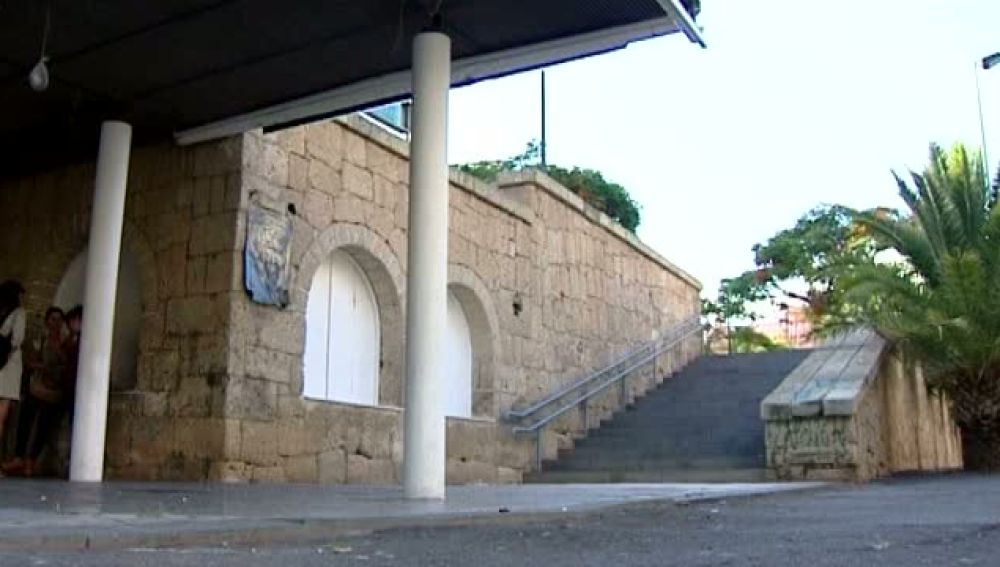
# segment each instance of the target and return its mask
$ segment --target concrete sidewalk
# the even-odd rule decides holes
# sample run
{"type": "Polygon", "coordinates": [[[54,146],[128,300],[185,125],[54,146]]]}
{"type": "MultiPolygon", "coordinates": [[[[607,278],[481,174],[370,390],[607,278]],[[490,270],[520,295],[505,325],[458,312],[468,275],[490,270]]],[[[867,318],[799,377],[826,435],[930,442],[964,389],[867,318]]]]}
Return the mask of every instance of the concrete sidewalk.
{"type": "Polygon", "coordinates": [[[652,484],[449,486],[447,501],[404,501],[400,487],[384,487],[250,484],[130,483],[79,484],[57,481],[4,480],[0,482],[0,550],[148,547],[293,542],[307,541],[392,527],[427,526],[546,518],[647,501],[692,501],[754,495],[818,487],[820,483],[742,484],[652,484]]]}

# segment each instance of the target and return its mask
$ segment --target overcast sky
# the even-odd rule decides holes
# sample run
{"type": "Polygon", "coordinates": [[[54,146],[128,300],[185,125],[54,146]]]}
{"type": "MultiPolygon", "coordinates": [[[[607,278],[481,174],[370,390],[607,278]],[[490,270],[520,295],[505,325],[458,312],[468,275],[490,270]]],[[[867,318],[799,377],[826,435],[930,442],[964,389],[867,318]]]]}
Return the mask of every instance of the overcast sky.
{"type": "MultiPolygon", "coordinates": [[[[642,42],[618,52],[547,69],[549,163],[595,168],[626,187],[642,207],[643,221],[637,233],[648,244],[702,280],[707,295],[714,296],[719,279],[752,267],[751,246],[788,226],[812,206],[834,202],[854,206],[899,205],[889,169],[921,168],[930,141],[980,143],[973,62],[1000,49],[1000,0],[770,0],[705,0],[699,20],[709,45],[704,51],[679,35],[642,42]]],[[[452,91],[449,149],[451,163],[507,157],[523,150],[527,140],[540,137],[539,72],[532,72],[452,91]]],[[[994,168],[1000,155],[1000,70],[980,73],[988,148],[994,168]]]]}

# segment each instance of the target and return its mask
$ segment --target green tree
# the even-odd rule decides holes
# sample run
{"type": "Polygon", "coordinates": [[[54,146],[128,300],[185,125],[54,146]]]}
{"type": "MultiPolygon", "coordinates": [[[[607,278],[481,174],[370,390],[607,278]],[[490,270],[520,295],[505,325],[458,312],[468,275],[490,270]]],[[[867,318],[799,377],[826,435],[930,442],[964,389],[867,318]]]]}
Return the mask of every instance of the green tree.
{"type": "Polygon", "coordinates": [[[862,262],[840,271],[844,301],[857,307],[853,323],[873,325],[922,365],[931,387],[946,393],[954,403],[956,419],[961,430],[967,466],[971,468],[1000,469],[1000,282],[1000,212],[995,185],[991,187],[979,156],[958,144],[948,151],[932,145],[929,165],[922,174],[912,173],[910,184],[897,176],[898,191],[909,213],[905,215],[881,215],[865,212],[853,216],[882,245],[898,252],[903,261],[888,263],[862,262]]]}
{"type": "MultiPolygon", "coordinates": [[[[747,305],[771,298],[779,307],[787,308],[792,301],[805,304],[816,328],[831,323],[838,323],[853,309],[842,301],[839,283],[840,275],[850,266],[872,260],[879,249],[876,241],[871,238],[867,230],[855,220],[853,211],[840,205],[822,205],[811,210],[798,219],[794,226],[780,231],[766,241],[752,246],[755,267],[735,277],[723,281],[719,293],[719,305],[723,300],[730,305],[729,311],[738,312],[737,304],[747,305]],[[795,290],[804,285],[805,291],[795,290]]],[[[894,214],[884,208],[872,212],[880,216],[894,214]]]]}
{"type": "Polygon", "coordinates": [[[619,184],[606,180],[599,171],[578,167],[566,168],[555,165],[542,166],[539,162],[540,147],[536,141],[530,141],[523,153],[501,160],[489,160],[459,165],[458,169],[485,181],[493,183],[502,172],[517,171],[533,168],[541,170],[594,207],[606,214],[631,232],[635,232],[641,220],[640,207],[630,196],[627,190],[619,184]]]}
{"type": "Polygon", "coordinates": [[[711,323],[725,327],[729,354],[736,352],[734,324],[754,320],[758,317],[751,307],[752,303],[762,300],[768,297],[765,289],[757,282],[753,273],[747,272],[737,277],[724,279],[721,283],[716,300],[702,299],[702,315],[709,319],[711,323]]]}

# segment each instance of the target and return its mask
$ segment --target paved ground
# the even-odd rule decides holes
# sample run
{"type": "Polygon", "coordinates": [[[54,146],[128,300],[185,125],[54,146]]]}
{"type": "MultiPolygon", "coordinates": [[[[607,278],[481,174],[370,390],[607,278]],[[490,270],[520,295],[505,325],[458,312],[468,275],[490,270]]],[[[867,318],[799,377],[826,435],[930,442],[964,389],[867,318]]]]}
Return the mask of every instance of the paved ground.
{"type": "Polygon", "coordinates": [[[150,565],[164,567],[196,565],[243,566],[268,565],[474,565],[478,567],[536,565],[549,567],[584,565],[808,565],[812,567],[856,565],[1000,565],[1000,476],[959,475],[886,481],[863,487],[843,486],[717,501],[639,503],[616,508],[537,521],[521,520],[487,524],[388,529],[367,534],[326,538],[309,544],[248,546],[224,545],[189,549],[130,549],[114,551],[43,552],[0,552],[0,565],[80,565],[89,566],[150,565]]]}
{"type": "Polygon", "coordinates": [[[0,482],[0,549],[160,547],[170,545],[212,545],[224,542],[251,542],[300,541],[304,538],[392,527],[456,523],[579,513],[610,506],[657,500],[686,501],[808,488],[817,484],[703,484],[462,486],[449,488],[447,502],[405,501],[399,487],[176,483],[124,483],[80,484],[52,481],[7,480],[0,482]]]}

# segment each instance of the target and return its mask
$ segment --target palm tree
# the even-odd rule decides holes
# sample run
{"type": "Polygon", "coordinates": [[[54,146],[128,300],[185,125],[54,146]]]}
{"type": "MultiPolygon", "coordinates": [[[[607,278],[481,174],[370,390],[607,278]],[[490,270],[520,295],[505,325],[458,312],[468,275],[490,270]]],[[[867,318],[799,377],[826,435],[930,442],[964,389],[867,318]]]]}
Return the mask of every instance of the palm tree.
{"type": "Polygon", "coordinates": [[[956,144],[948,153],[935,145],[930,148],[930,164],[922,174],[912,173],[911,185],[896,176],[899,192],[909,214],[885,214],[885,210],[856,213],[856,219],[880,245],[898,251],[903,261],[857,265],[843,276],[844,302],[856,306],[857,322],[873,325],[923,367],[931,387],[947,394],[954,403],[955,415],[961,430],[967,468],[1000,469],[1000,209],[997,205],[997,185],[991,186],[978,154],[956,144]]]}

